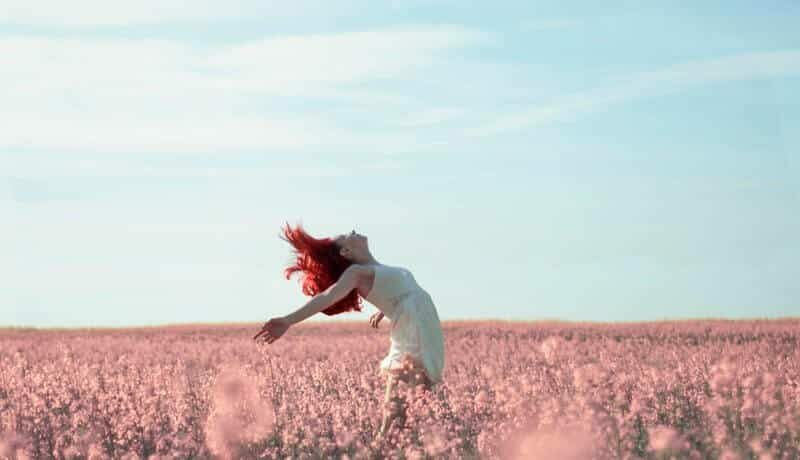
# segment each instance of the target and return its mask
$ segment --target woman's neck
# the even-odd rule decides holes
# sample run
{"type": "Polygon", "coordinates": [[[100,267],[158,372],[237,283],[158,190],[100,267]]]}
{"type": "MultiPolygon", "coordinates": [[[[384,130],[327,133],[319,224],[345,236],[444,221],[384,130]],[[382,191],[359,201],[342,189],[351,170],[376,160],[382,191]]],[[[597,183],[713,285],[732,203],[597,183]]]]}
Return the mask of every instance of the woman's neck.
{"type": "Polygon", "coordinates": [[[360,260],[356,262],[363,265],[381,265],[371,254],[367,254],[366,256],[360,259],[360,260]]]}

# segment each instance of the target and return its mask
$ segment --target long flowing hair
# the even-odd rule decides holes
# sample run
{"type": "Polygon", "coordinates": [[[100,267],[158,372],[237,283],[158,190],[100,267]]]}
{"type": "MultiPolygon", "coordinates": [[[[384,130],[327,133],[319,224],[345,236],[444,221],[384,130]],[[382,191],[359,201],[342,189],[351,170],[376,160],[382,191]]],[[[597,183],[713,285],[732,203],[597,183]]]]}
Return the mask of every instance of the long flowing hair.
{"type": "MultiPolygon", "coordinates": [[[[287,281],[295,271],[301,273],[302,292],[308,296],[314,296],[324,291],[338,280],[341,275],[353,262],[343,257],[339,252],[339,248],[332,238],[314,238],[305,231],[300,222],[293,228],[287,223],[282,229],[281,239],[287,241],[293,248],[293,252],[296,257],[294,263],[283,270],[287,281]]],[[[361,298],[357,289],[353,289],[349,294],[321,312],[330,316],[349,311],[361,311],[361,298]]]]}

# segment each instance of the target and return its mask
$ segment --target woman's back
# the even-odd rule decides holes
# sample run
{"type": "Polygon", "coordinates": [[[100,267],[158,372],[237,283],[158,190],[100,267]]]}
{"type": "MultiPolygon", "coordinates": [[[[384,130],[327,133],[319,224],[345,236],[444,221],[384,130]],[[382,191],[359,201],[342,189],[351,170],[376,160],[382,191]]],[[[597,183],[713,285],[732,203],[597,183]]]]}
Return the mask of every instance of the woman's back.
{"type": "Polygon", "coordinates": [[[374,278],[371,290],[364,298],[381,310],[390,320],[395,321],[401,312],[402,301],[412,294],[423,293],[427,293],[416,281],[411,272],[405,268],[385,265],[374,265],[374,278]]]}
{"type": "Polygon", "coordinates": [[[405,358],[410,357],[424,368],[428,378],[433,383],[441,382],[444,363],[444,339],[440,321],[432,297],[417,282],[409,270],[401,267],[382,265],[374,265],[375,275],[372,288],[365,298],[382,311],[392,322],[390,353],[380,363],[381,370],[394,370],[402,367],[405,358]]]}

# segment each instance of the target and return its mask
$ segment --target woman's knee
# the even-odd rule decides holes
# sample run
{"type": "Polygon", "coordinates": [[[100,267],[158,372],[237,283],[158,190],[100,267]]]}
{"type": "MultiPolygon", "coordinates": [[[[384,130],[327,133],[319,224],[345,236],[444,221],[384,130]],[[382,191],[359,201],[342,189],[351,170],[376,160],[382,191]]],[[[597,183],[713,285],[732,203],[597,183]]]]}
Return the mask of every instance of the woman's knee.
{"type": "Polygon", "coordinates": [[[395,414],[400,412],[404,407],[404,402],[403,398],[397,395],[392,395],[384,400],[383,406],[384,410],[388,413],[395,414]]]}
{"type": "Polygon", "coordinates": [[[424,369],[420,368],[413,368],[406,371],[403,376],[403,381],[411,387],[415,387],[421,385],[427,388],[430,388],[431,383],[424,369]]]}
{"type": "Polygon", "coordinates": [[[404,366],[392,369],[389,371],[398,381],[402,381],[407,384],[415,385],[427,381],[427,375],[424,368],[420,365],[411,362],[407,362],[404,366]]]}

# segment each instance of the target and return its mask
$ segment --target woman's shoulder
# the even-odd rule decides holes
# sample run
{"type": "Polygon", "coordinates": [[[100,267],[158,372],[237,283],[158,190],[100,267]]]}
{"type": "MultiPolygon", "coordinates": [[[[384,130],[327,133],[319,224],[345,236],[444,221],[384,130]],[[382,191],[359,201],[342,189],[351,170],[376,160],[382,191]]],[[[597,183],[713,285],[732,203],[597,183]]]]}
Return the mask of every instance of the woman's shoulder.
{"type": "Polygon", "coordinates": [[[346,270],[351,270],[355,273],[359,275],[370,275],[374,274],[377,270],[378,265],[370,264],[357,264],[353,263],[346,270]]]}

